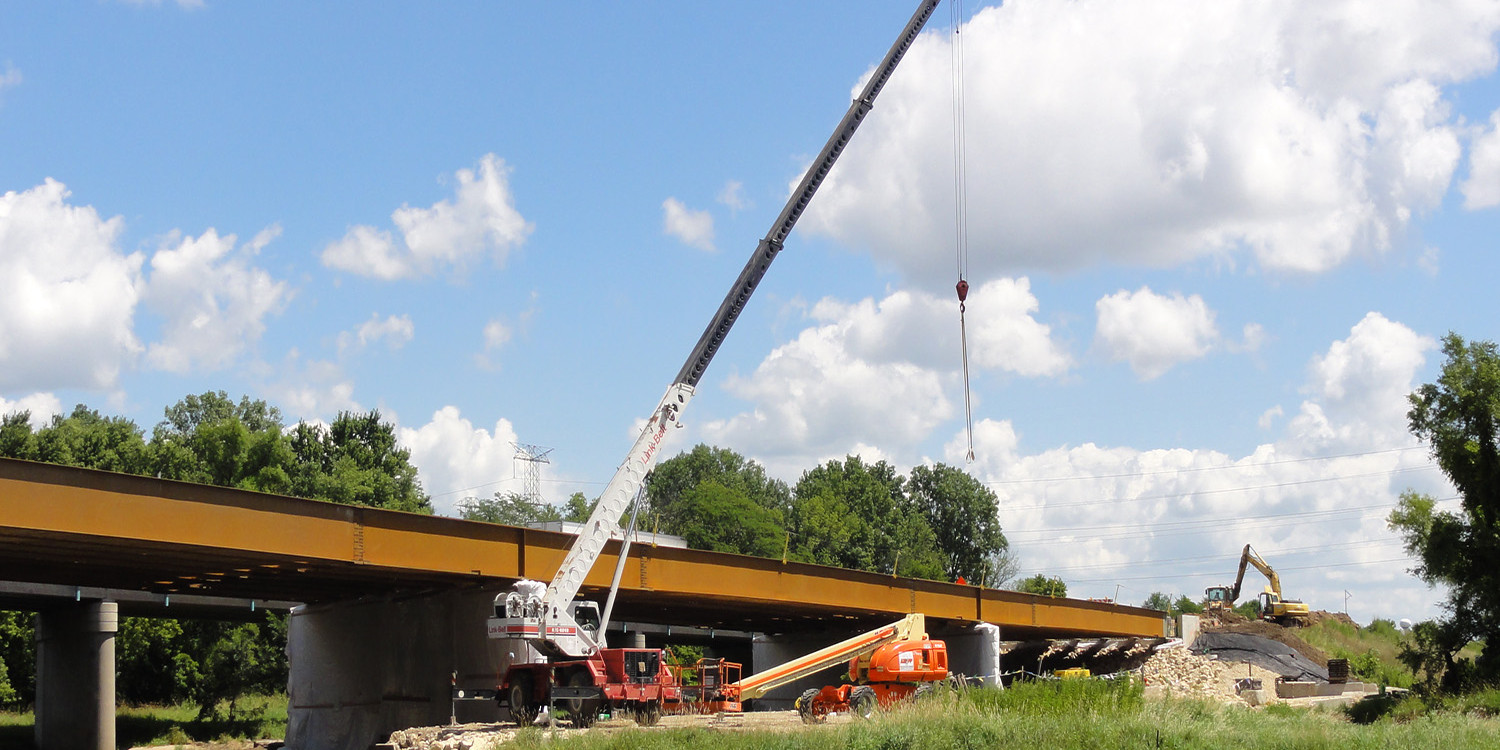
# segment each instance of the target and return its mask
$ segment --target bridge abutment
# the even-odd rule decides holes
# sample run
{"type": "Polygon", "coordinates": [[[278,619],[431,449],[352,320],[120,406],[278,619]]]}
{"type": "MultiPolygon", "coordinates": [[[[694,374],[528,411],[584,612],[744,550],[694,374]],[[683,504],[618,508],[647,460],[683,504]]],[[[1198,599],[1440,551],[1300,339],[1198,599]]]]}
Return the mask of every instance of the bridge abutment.
{"type": "Polygon", "coordinates": [[[115,635],[118,629],[118,606],[112,601],[85,600],[44,610],[36,615],[36,655],[35,742],[39,750],[113,750],[115,746],[115,635]]]}

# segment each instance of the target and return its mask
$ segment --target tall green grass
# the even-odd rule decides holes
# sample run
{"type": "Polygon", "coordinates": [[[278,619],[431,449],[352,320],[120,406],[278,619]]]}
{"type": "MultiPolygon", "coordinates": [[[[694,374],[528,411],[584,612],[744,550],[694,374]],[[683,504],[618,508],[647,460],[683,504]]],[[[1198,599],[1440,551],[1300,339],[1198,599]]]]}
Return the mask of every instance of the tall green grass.
{"type": "MultiPolygon", "coordinates": [[[[271,696],[250,696],[241,698],[236,717],[199,719],[196,705],[120,707],[116,715],[117,747],[154,746],[214,741],[221,742],[238,739],[281,738],[286,735],[288,698],[284,695],[271,696]]],[[[34,716],[31,712],[15,713],[0,712],[0,750],[33,750],[34,716]]]]}
{"type": "MultiPolygon", "coordinates": [[[[1098,681],[1022,684],[1003,691],[989,689],[941,693],[878,716],[870,721],[810,728],[804,731],[733,733],[702,729],[655,731],[629,730],[609,735],[595,734],[568,740],[570,750],[624,749],[665,750],[712,747],[716,750],[790,750],[794,748],[876,750],[999,748],[1028,748],[1032,750],[1079,750],[1099,748],[1169,748],[1185,750],[1227,750],[1235,748],[1293,748],[1297,750],[1348,750],[1406,748],[1441,750],[1500,747],[1500,721],[1459,713],[1430,714],[1407,723],[1385,721],[1365,726],[1351,723],[1337,712],[1292,709],[1260,710],[1201,701],[1141,699],[1139,686],[1098,681]]],[[[556,743],[540,731],[522,733],[513,746],[523,748],[553,747],[556,743]]]]}

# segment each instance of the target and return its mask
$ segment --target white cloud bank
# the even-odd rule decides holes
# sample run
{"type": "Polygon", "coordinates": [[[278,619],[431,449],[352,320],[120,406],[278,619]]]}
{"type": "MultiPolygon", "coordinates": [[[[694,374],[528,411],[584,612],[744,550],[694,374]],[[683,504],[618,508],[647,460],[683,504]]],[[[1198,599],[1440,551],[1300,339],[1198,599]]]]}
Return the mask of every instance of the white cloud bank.
{"type": "MultiPolygon", "coordinates": [[[[974,426],[977,462],[968,469],[999,494],[1002,524],[1028,572],[1062,576],[1074,596],[1111,596],[1120,584],[1122,602],[1139,603],[1152,589],[1198,597],[1203,588],[1232,580],[1240,547],[1250,542],[1281,571],[1289,593],[1319,609],[1340,610],[1345,588],[1355,594],[1351,609],[1362,621],[1374,616],[1431,616],[1439,595],[1407,576],[1400,543],[1383,521],[1400,492],[1410,486],[1442,497],[1451,494],[1422,447],[1406,432],[1404,395],[1411,391],[1435,341],[1372,312],[1310,362],[1305,398],[1279,438],[1238,458],[1216,451],[1175,448],[1143,449],[1085,444],[1024,453],[1015,427],[1008,421],[984,420],[974,426]]],[[[959,434],[945,447],[946,460],[961,466],[968,442],[959,434]]],[[[1283,410],[1277,405],[1262,415],[1263,428],[1283,410]]],[[[1251,597],[1261,584],[1247,579],[1251,597]]]]}
{"type": "Polygon", "coordinates": [[[514,479],[514,444],[519,440],[509,420],[499,419],[491,430],[476,427],[453,406],[445,406],[434,413],[428,423],[417,428],[402,427],[398,431],[398,439],[402,447],[410,450],[413,464],[418,467],[425,491],[432,496],[434,509],[438,514],[455,515],[456,505],[469,497],[488,497],[497,491],[520,490],[514,479]]]}
{"type": "Polygon", "coordinates": [[[401,348],[414,338],[414,325],[409,315],[391,315],[382,320],[376,312],[371,317],[353,330],[340,333],[338,340],[338,348],[341,353],[361,350],[371,344],[383,341],[389,350],[394,351],[401,348]]]}
{"type": "Polygon", "coordinates": [[[220,236],[213,228],[192,239],[173,232],[147,262],[143,252],[124,253],[118,246],[125,222],[118,217],[103,220],[93,207],[70,205],[67,186],[50,178],[36,188],[0,195],[0,392],[10,393],[73,388],[105,390],[115,386],[122,371],[137,365],[144,352],[146,366],[174,372],[223,369],[232,363],[261,337],[265,319],[281,310],[290,295],[287,285],[252,265],[256,253],[280,231],[274,226],[239,247],[234,235],[220,236]],[[143,346],[135,330],[137,306],[144,302],[162,321],[161,339],[143,346]]]}
{"type": "Polygon", "coordinates": [[[1465,208],[1472,209],[1488,208],[1500,205],[1500,109],[1490,116],[1489,127],[1478,135],[1471,144],[1469,174],[1461,186],[1465,208]]]}
{"type": "MultiPolygon", "coordinates": [[[[730,393],[753,404],[751,411],[703,425],[704,438],[715,444],[733,446],[766,461],[773,471],[782,464],[803,466],[860,450],[899,453],[912,450],[956,411],[952,400],[960,348],[956,301],[917,291],[901,290],[882,298],[846,303],[828,298],[815,304],[808,315],[819,324],[802,331],[796,339],[773,350],[750,376],[730,376],[725,385],[730,393]]],[[[967,309],[973,367],[1031,377],[1052,376],[1066,372],[1072,361],[1063,348],[1051,339],[1051,328],[1032,317],[1039,307],[1026,279],[1001,279],[972,290],[967,309]]]]}
{"type": "Polygon", "coordinates": [[[511,251],[521,246],[534,228],[516,209],[508,180],[510,171],[503,160],[492,153],[483,156],[475,169],[458,169],[454,176],[457,182],[454,199],[439,201],[428,209],[404,205],[392,212],[392,221],[400,235],[399,240],[388,230],[362,225],[351,227],[343,238],[326,246],[320,257],[325,266],[359,275],[385,280],[416,278],[444,271],[462,272],[475,259],[488,255],[502,267],[511,251]]]}
{"type": "MultiPolygon", "coordinates": [[[[1169,297],[1156,294],[1145,286],[1135,292],[1122,291],[1102,298],[1096,304],[1097,320],[1095,342],[1111,360],[1128,362],[1136,374],[1144,380],[1154,379],[1178,364],[1201,357],[1208,353],[1219,337],[1214,313],[1197,294],[1187,298],[1175,293],[1169,297]]],[[[1247,329],[1247,341],[1258,334],[1247,329]]]]}
{"type": "MultiPolygon", "coordinates": [[[[1231,261],[1244,250],[1265,270],[1320,273],[1357,256],[1385,251],[1417,213],[1436,207],[1449,186],[1461,152],[1455,122],[1439,87],[1494,70],[1500,5],[1494,2],[1299,2],[1159,0],[1128,2],[1015,0],[980,10],[964,28],[968,195],[971,269],[991,276],[1031,269],[1074,269],[1104,262],[1167,267],[1206,258],[1231,261]]],[[[928,32],[912,49],[799,227],[864,248],[927,286],[946,280],[928,249],[951,241],[953,216],[950,34],[928,32]]]]}

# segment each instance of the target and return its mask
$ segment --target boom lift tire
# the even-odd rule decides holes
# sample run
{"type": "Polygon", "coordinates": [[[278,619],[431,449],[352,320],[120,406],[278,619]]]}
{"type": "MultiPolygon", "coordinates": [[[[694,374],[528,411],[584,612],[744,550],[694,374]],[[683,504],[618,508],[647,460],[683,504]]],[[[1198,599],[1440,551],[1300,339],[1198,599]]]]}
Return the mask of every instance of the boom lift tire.
{"type": "Polygon", "coordinates": [[[529,675],[522,673],[516,675],[511,682],[508,693],[509,709],[513,721],[522,727],[530,725],[537,715],[537,706],[532,703],[532,690],[531,679],[529,675]]]}
{"type": "Polygon", "coordinates": [[[795,701],[795,706],[800,715],[803,722],[807,724],[820,724],[826,722],[827,718],[826,708],[819,705],[816,699],[821,690],[815,688],[806,691],[795,701]]]}
{"type": "Polygon", "coordinates": [[[866,685],[861,685],[853,688],[850,693],[849,702],[850,709],[852,714],[862,719],[871,719],[878,705],[877,696],[873,687],[866,685]]]}

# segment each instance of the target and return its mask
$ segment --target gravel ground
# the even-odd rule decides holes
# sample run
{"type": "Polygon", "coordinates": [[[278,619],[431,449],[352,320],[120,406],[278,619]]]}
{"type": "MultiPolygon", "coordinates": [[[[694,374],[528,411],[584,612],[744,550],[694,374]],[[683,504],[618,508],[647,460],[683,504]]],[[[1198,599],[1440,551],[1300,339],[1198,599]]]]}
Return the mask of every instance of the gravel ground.
{"type": "MultiPolygon", "coordinates": [[[[403,750],[484,750],[492,745],[497,746],[513,739],[519,730],[516,724],[508,723],[471,724],[451,726],[411,728],[394,732],[388,740],[391,746],[403,750]]],[[[738,714],[664,716],[655,727],[639,728],[643,731],[662,731],[667,729],[692,727],[728,731],[796,731],[805,727],[796,711],[776,711],[738,714]]],[[[608,733],[637,728],[633,721],[626,719],[599,721],[591,729],[573,729],[564,722],[555,730],[558,736],[565,737],[581,732],[608,733]]],[[[836,715],[829,718],[829,725],[851,721],[848,716],[836,715]]]]}

